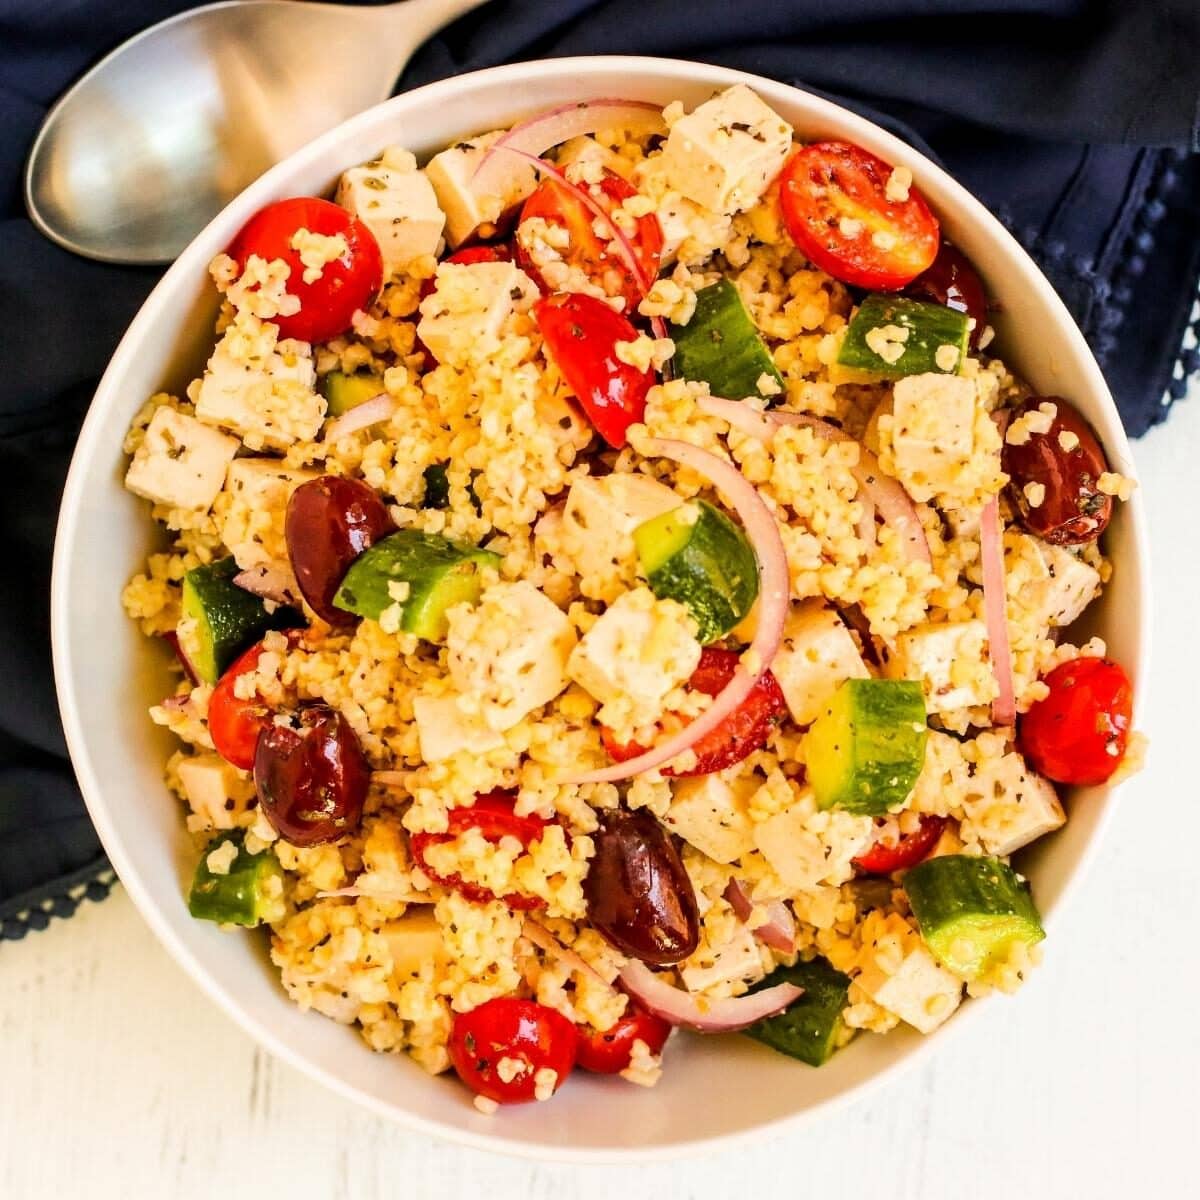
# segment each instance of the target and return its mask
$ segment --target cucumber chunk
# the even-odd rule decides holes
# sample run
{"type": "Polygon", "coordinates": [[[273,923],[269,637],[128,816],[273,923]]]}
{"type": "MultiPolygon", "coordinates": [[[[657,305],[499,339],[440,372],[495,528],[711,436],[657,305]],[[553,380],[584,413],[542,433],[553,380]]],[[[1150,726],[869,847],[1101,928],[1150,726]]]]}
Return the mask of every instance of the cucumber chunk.
{"type": "Polygon", "coordinates": [[[699,626],[699,641],[705,645],[719,638],[744,619],[752,607],[760,589],[756,556],[744,532],[728,516],[704,500],[694,500],[653,518],[635,528],[633,537],[643,573],[656,597],[676,600],[686,607],[699,626]]]}
{"type": "Polygon", "coordinates": [[[181,649],[203,682],[214,684],[239,654],[270,630],[292,628],[304,624],[302,615],[293,608],[281,606],[269,614],[263,600],[231,583],[240,570],[232,557],[191,569],[185,574],[182,589],[182,619],[177,631],[181,649]]]}
{"type": "Polygon", "coordinates": [[[283,870],[275,855],[269,850],[250,855],[244,847],[242,830],[222,834],[207,846],[197,866],[188,899],[189,912],[193,918],[250,927],[280,919],[285,911],[283,896],[283,870]],[[226,874],[215,874],[208,867],[208,856],[229,842],[236,846],[236,853],[226,874]]]}
{"type": "Polygon", "coordinates": [[[969,335],[967,315],[951,308],[894,295],[872,294],[866,297],[849,322],[837,359],[839,364],[891,378],[924,373],[958,373],[966,356],[969,335]],[[883,342],[903,348],[893,362],[880,355],[870,343],[882,338],[883,342]],[[889,325],[908,332],[903,342],[873,334],[874,329],[886,331],[889,325]],[[939,362],[939,350],[947,345],[957,352],[952,359],[945,353],[939,362]]]}
{"type": "MultiPolygon", "coordinates": [[[[784,381],[736,288],[729,280],[723,279],[697,292],[695,313],[687,326],[670,326],[670,335],[675,344],[673,366],[676,374],[688,380],[707,382],[711,395],[735,400],[762,395],[757,384],[764,372],[778,384],[782,395],[784,381]]],[[[768,397],[769,403],[777,397],[768,397]]]]}
{"type": "Polygon", "coordinates": [[[813,722],[805,742],[807,777],[820,808],[838,807],[855,814],[877,816],[907,799],[923,767],[927,732],[925,706],[920,683],[913,681],[874,679],[849,679],[841,685],[822,714],[813,722]]]}
{"type": "Polygon", "coordinates": [[[339,416],[382,393],[386,390],[381,376],[368,372],[349,374],[337,370],[327,373],[321,380],[320,390],[327,400],[328,414],[333,417],[339,416]]]}
{"type": "Polygon", "coordinates": [[[805,993],[783,1012],[755,1023],[743,1032],[779,1052],[816,1067],[823,1065],[837,1049],[844,1026],[842,1014],[847,1002],[850,977],[834,969],[823,957],[807,962],[798,962],[792,967],[781,967],[753,987],[751,992],[785,981],[803,988],[805,993]]]}
{"type": "Polygon", "coordinates": [[[401,603],[400,629],[432,642],[443,641],[447,631],[446,610],[458,603],[478,601],[482,586],[479,570],[484,565],[499,566],[501,559],[497,554],[435,535],[412,530],[402,530],[373,544],[353,562],[333,600],[336,607],[360,616],[376,620],[394,604],[401,603]],[[398,602],[391,589],[392,584],[407,584],[407,595],[398,602]]]}
{"type": "Polygon", "coordinates": [[[979,979],[997,964],[1006,960],[1015,944],[1035,945],[1045,937],[1039,914],[1026,884],[1021,881],[1011,867],[994,857],[951,855],[930,859],[909,870],[902,881],[919,929],[932,954],[951,972],[969,981],[979,979]]]}

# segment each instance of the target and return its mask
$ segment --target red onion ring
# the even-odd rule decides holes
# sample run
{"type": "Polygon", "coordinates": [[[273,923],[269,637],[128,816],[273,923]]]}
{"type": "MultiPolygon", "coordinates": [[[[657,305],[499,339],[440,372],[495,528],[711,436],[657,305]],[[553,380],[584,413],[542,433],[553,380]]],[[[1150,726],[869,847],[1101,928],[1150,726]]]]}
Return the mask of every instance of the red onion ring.
{"type": "MultiPolygon", "coordinates": [[[[793,953],[795,949],[795,920],[784,901],[776,900],[763,905],[767,915],[767,921],[751,930],[754,937],[765,945],[785,953],[793,953]]],[[[740,921],[745,924],[756,906],[746,892],[743,883],[736,878],[731,880],[724,893],[725,898],[740,921]]]]}
{"type": "Polygon", "coordinates": [[[357,405],[329,422],[325,430],[323,441],[328,444],[388,419],[395,413],[397,405],[396,399],[385,391],[357,405]]]}
{"type": "Polygon", "coordinates": [[[604,768],[562,778],[556,782],[577,784],[619,781],[646,772],[672,760],[718,726],[737,709],[770,666],[780,646],[790,598],[790,578],[785,550],[774,518],[755,489],[732,464],[690,443],[661,439],[648,439],[645,443],[645,454],[667,458],[703,475],[728,498],[743,525],[754,550],[760,577],[759,614],[754,638],[725,687],[706,710],[679,731],[642,754],[604,768]]]}
{"type": "Polygon", "coordinates": [[[193,664],[183,648],[177,633],[171,630],[162,634],[163,639],[171,646],[186,675],[192,684],[196,685],[200,683],[200,678],[193,664]]]}
{"type": "Polygon", "coordinates": [[[998,690],[992,705],[992,719],[995,725],[1013,725],[1016,718],[1015,693],[1006,609],[1005,573],[1002,534],[998,496],[993,496],[983,508],[980,517],[981,560],[983,580],[984,611],[989,643],[989,659],[998,690]]]}
{"type": "Polygon", "coordinates": [[[299,605],[299,588],[293,572],[288,564],[273,561],[252,567],[235,575],[232,580],[234,585],[254,595],[285,605],[299,605]]]}
{"type": "Polygon", "coordinates": [[[546,952],[556,957],[572,970],[588,976],[604,987],[613,990],[612,985],[603,979],[596,970],[574,951],[565,946],[546,929],[535,921],[527,918],[523,924],[522,933],[527,939],[546,952]]]}
{"type": "Polygon", "coordinates": [[[703,1033],[735,1032],[784,1010],[803,994],[803,989],[785,982],[763,990],[734,998],[707,999],[691,994],[664,981],[640,961],[630,960],[620,973],[620,981],[627,992],[646,1010],[671,1024],[703,1033]]]}

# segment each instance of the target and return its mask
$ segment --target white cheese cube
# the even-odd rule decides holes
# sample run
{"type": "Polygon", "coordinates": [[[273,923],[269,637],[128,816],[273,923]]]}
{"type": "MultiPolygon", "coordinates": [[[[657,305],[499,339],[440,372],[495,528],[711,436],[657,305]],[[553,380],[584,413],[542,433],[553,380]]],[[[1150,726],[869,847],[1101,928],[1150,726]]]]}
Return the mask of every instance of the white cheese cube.
{"type": "Polygon", "coordinates": [[[739,924],[730,939],[714,950],[701,951],[680,968],[680,976],[687,989],[693,993],[705,991],[718,985],[739,982],[753,984],[765,976],[760,949],[752,933],[746,926],[739,924]]]}
{"type": "Polygon", "coordinates": [[[1036,555],[1043,569],[1038,579],[1027,584],[1022,590],[1020,599],[1037,617],[1042,624],[1050,628],[1064,628],[1076,621],[1101,590],[1101,578],[1096,569],[1064,548],[1032,538],[1035,544],[1036,555]]]}
{"type": "Polygon", "coordinates": [[[784,626],[782,645],[770,667],[779,683],[793,720],[799,725],[810,725],[821,713],[838,687],[850,678],[867,678],[869,673],[852,635],[835,610],[818,599],[811,599],[792,606],[784,626]]]}
{"type": "Polygon", "coordinates": [[[815,814],[811,803],[798,803],[754,826],[753,834],[755,845],[784,884],[793,892],[813,891],[822,883],[841,884],[852,872],[850,861],[867,847],[874,835],[872,819],[843,813],[815,814]]]}
{"type": "Polygon", "coordinates": [[[196,399],[197,418],[233,431],[252,449],[285,449],[297,440],[315,439],[326,411],[326,400],[314,390],[316,376],[310,346],[295,340],[276,341],[274,328],[244,317],[228,327],[210,359],[196,399]]]}
{"type": "Polygon", "coordinates": [[[208,827],[223,830],[234,828],[238,818],[244,814],[255,794],[253,781],[241,777],[236,769],[217,754],[200,754],[179,760],[178,774],[186,800],[194,813],[205,821],[208,827]]]}
{"type": "Polygon", "coordinates": [[[922,625],[897,636],[894,652],[888,665],[888,674],[894,678],[918,680],[923,684],[927,712],[939,713],[990,703],[995,693],[995,681],[990,667],[986,626],[980,619],[970,621],[922,625]]]}
{"type": "Polygon", "coordinates": [[[515,264],[504,262],[482,262],[467,264],[442,263],[437,269],[434,291],[421,302],[418,335],[437,362],[461,368],[488,356],[497,347],[504,324],[513,313],[526,311],[539,296],[537,285],[515,264]]]}
{"type": "Polygon", "coordinates": [[[956,475],[969,464],[973,451],[976,389],[972,380],[960,376],[937,373],[928,373],[901,378],[894,384],[892,442],[897,476],[916,501],[927,501],[937,492],[952,491],[956,475]]]}
{"type": "Polygon", "coordinates": [[[389,153],[384,160],[351,168],[343,173],[337,191],[337,203],[360,219],[377,239],[383,259],[386,276],[399,274],[416,259],[439,254],[445,218],[430,180],[417,169],[413,158],[389,153]]]}
{"type": "MultiPolygon", "coordinates": [[[[678,779],[672,783],[672,801],[662,820],[664,824],[701,852],[718,863],[731,864],[755,847],[753,827],[747,809],[746,787],[736,788],[716,773],[702,776],[678,779]]],[[[752,790],[756,786],[752,781],[748,787],[752,790]]]]}
{"type": "Polygon", "coordinates": [[[717,212],[732,212],[748,208],[761,197],[784,164],[792,145],[792,128],[749,88],[740,83],[699,106],[672,126],[661,155],[670,185],[688,199],[717,212]]]}
{"type": "Polygon", "coordinates": [[[158,504],[199,511],[208,509],[221,489],[227,468],[238,448],[237,440],[215,430],[192,417],[164,405],[156,410],[135,453],[125,478],[125,485],[131,491],[158,504]]]}
{"type": "Polygon", "coordinates": [[[962,981],[938,964],[924,945],[911,944],[897,969],[889,973],[879,957],[870,958],[856,981],[866,994],[877,1004],[923,1033],[930,1033],[944,1022],[959,1006],[962,996],[962,981]]]}
{"type": "Polygon", "coordinates": [[[1053,784],[1032,770],[1019,752],[1013,751],[985,763],[967,783],[968,793],[962,804],[968,820],[964,821],[964,833],[974,832],[984,849],[991,855],[1007,856],[1040,837],[1061,827],[1067,819],[1053,784]]]}
{"type": "Polygon", "coordinates": [[[430,908],[414,908],[397,920],[390,921],[381,927],[380,932],[387,944],[391,957],[393,978],[401,983],[420,978],[424,963],[441,964],[448,960],[448,951],[442,929],[430,908]]]}
{"type": "Polygon", "coordinates": [[[223,541],[243,570],[266,563],[288,562],[284,531],[287,505],[294,490],[303,483],[318,477],[317,470],[285,468],[279,459],[264,457],[246,457],[231,461],[227,473],[223,497],[218,502],[218,525],[223,541]]]}
{"type": "Polygon", "coordinates": [[[455,687],[477,705],[485,724],[500,732],[512,727],[528,713],[554,699],[567,685],[566,663],[577,642],[574,630],[566,614],[531,583],[498,583],[486,589],[476,607],[457,606],[448,613],[447,666],[455,687]]]}
{"type": "Polygon", "coordinates": [[[477,713],[466,713],[460,705],[458,696],[452,694],[438,697],[418,695],[413,698],[413,709],[422,758],[428,763],[441,761],[461,752],[478,755],[497,749],[505,744],[502,735],[489,727],[477,713]]]}
{"type": "Polygon", "coordinates": [[[446,219],[446,237],[452,247],[456,247],[485,225],[493,225],[504,212],[520,203],[534,191],[537,185],[536,168],[530,163],[519,163],[515,156],[508,155],[513,161],[508,186],[503,194],[478,197],[471,187],[471,180],[487,149],[502,133],[497,131],[458,143],[433,157],[423,169],[446,219]]]}

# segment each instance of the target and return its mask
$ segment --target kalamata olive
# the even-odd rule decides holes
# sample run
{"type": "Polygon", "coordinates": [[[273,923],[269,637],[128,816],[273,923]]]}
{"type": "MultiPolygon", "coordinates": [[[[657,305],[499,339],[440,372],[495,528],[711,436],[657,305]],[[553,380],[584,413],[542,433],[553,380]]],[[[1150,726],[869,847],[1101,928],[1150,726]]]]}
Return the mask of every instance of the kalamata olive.
{"type": "Polygon", "coordinates": [[[698,946],[699,919],[695,893],[676,849],[665,830],[648,810],[610,809],[599,814],[600,825],[594,837],[595,851],[584,886],[590,920],[597,930],[622,953],[653,965],[673,964],[689,956],[698,946]]]}
{"type": "Polygon", "coordinates": [[[285,537],[291,565],[304,598],[316,614],[331,625],[345,627],[354,623],[358,618],[335,607],[331,601],[353,560],[378,540],[395,529],[384,502],[375,491],[361,481],[328,475],[303,484],[292,493],[285,517],[285,537]]]}
{"type": "Polygon", "coordinates": [[[1055,545],[1071,545],[1091,542],[1100,536],[1112,516],[1112,498],[1098,489],[1099,476],[1108,470],[1105,454],[1089,425],[1072,405],[1060,397],[1031,397],[1014,411],[1013,422],[1044,404],[1053,404],[1057,411],[1046,433],[1031,432],[1023,444],[1011,444],[1006,436],[1002,452],[1002,468],[1010,478],[1009,496],[1023,524],[1032,533],[1055,545]]]}
{"type": "Polygon", "coordinates": [[[905,293],[919,299],[943,305],[964,313],[975,321],[969,335],[971,348],[977,348],[987,323],[988,305],[986,293],[979,275],[967,257],[958,249],[943,239],[936,258],[930,267],[904,289],[905,293]]]}
{"type": "Polygon", "coordinates": [[[369,783],[370,768],[353,731],[340,712],[325,704],[313,704],[279,716],[262,730],[257,741],[254,764],[254,779],[261,809],[281,837],[297,846],[310,846],[334,840],[358,828],[369,783]]]}

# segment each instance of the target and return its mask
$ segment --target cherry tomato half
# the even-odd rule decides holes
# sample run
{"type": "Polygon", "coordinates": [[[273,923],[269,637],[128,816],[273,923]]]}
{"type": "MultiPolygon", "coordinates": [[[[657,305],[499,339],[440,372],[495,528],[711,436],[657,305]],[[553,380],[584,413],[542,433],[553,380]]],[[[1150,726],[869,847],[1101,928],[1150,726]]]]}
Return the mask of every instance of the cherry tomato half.
{"type": "Polygon", "coordinates": [[[1034,704],[1019,722],[1019,743],[1026,757],[1039,772],[1055,782],[1085,786],[1103,783],[1115,772],[1125,754],[1132,710],[1132,685],[1122,668],[1111,660],[1085,656],[1054,668],[1044,679],[1050,694],[1034,704]]]}
{"type": "Polygon", "coordinates": [[[581,1025],[576,1027],[576,1064],[593,1073],[616,1074],[630,1066],[634,1041],[642,1041],[653,1055],[660,1053],[673,1027],[663,1019],[634,1006],[631,1000],[625,1014],[608,1030],[602,1033],[589,1026],[581,1025]]]}
{"type": "MultiPolygon", "coordinates": [[[[581,270],[608,295],[624,297],[626,312],[632,312],[646,293],[641,282],[633,276],[626,261],[608,239],[599,237],[593,223],[598,219],[577,194],[557,179],[546,178],[523,205],[515,240],[517,262],[545,293],[550,291],[522,237],[521,224],[531,218],[539,218],[567,230],[569,242],[563,256],[565,263],[581,270]]],[[[654,213],[637,218],[634,232],[628,238],[640,265],[644,279],[653,281],[659,272],[663,243],[661,228],[654,213]]],[[[606,169],[597,183],[589,186],[589,195],[608,213],[636,193],[636,188],[614,173],[606,169]]]]}
{"type": "Polygon", "coordinates": [[[977,348],[987,324],[988,300],[981,278],[968,258],[958,248],[943,240],[933,264],[905,288],[905,293],[915,298],[943,305],[965,314],[975,322],[969,333],[970,348],[977,348]]]}
{"type": "Polygon", "coordinates": [[[281,336],[319,344],[349,329],[355,310],[366,310],[382,286],[383,264],[378,242],[368,228],[337,204],[319,198],[299,197],[271,203],[252,216],[227,251],[242,269],[252,253],[266,260],[281,259],[291,267],[286,290],[301,301],[297,313],[271,318],[281,336]],[[343,235],[347,248],[340,258],[324,265],[320,278],[309,284],[303,281],[305,268],[291,242],[301,228],[326,236],[343,235]]]}
{"type": "MultiPolygon", "coordinates": [[[[664,767],[661,774],[678,777],[700,776],[722,770],[737,763],[765,744],[771,729],[786,713],[786,702],[775,676],[768,670],[759,680],[743,702],[726,720],[696,742],[692,748],[697,760],[692,768],[682,771],[664,767]]],[[[732,678],[740,656],[733,651],[711,646],[703,649],[699,663],[686,687],[710,696],[717,696],[732,678]]],[[[600,732],[606,750],[619,763],[644,752],[645,748],[633,743],[617,744],[606,729],[600,732]]]]}
{"type": "Polygon", "coordinates": [[[635,326],[599,299],[589,295],[569,293],[545,297],[534,304],[533,313],[544,340],[547,355],[554,361],[594,427],[609,445],[619,449],[625,445],[629,426],[643,419],[648,391],[654,383],[653,370],[640,371],[616,357],[615,344],[637,338],[635,326]]]}
{"type": "Polygon", "coordinates": [[[909,868],[924,860],[936,845],[947,823],[947,818],[923,814],[920,826],[915,832],[901,837],[893,846],[878,841],[864,854],[853,860],[854,866],[864,873],[882,875],[909,868]]]}
{"type": "Polygon", "coordinates": [[[208,712],[208,728],[216,751],[234,766],[247,770],[253,769],[259,732],[271,721],[274,711],[257,698],[243,699],[235,694],[235,683],[240,676],[254,671],[264,648],[260,642],[247,650],[228,668],[215,687],[210,698],[208,712]]]}
{"type": "Polygon", "coordinates": [[[890,290],[903,288],[934,263],[940,241],[939,225],[920,193],[910,186],[906,200],[888,199],[887,186],[893,167],[853,143],[831,141],[808,144],[796,152],[782,169],[780,198],[783,217],[792,240],[813,264],[836,279],[863,288],[890,290]]]}
{"type": "Polygon", "coordinates": [[[461,1080],[475,1092],[499,1103],[519,1103],[534,1100],[538,1072],[547,1069],[555,1072],[554,1090],[558,1090],[575,1065],[576,1038],[574,1025],[559,1012],[531,1000],[499,996],[468,1012],[455,1015],[448,1047],[450,1060],[461,1080]]]}
{"type": "MultiPolygon", "coordinates": [[[[428,847],[450,841],[468,829],[476,828],[488,842],[498,842],[506,836],[514,837],[526,847],[541,838],[548,822],[537,816],[517,816],[513,810],[516,796],[507,792],[495,791],[477,796],[473,806],[454,809],[449,813],[447,831],[443,833],[415,833],[410,840],[413,857],[427,875],[442,886],[457,891],[473,902],[485,903],[498,899],[491,889],[463,879],[459,873],[443,876],[430,869],[425,860],[425,854],[428,847]]],[[[541,898],[518,894],[511,894],[502,898],[511,907],[518,910],[530,910],[543,906],[541,898]]]]}

